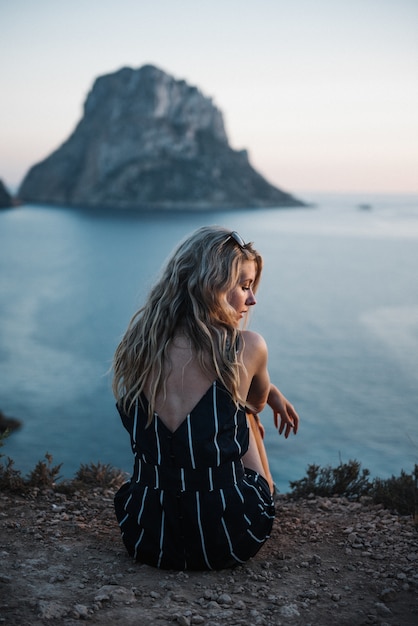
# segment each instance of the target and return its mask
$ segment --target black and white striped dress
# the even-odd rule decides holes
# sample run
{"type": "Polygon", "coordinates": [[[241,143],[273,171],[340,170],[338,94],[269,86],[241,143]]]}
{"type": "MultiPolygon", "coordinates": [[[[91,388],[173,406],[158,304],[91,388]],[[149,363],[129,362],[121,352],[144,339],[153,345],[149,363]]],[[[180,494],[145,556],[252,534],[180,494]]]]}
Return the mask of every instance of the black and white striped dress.
{"type": "Polygon", "coordinates": [[[118,404],[122,421],[130,436],[134,459],[134,468],[131,480],[123,485],[115,496],[115,509],[124,542],[129,554],[140,562],[166,569],[220,569],[242,563],[256,554],[269,536],[274,518],[274,507],[267,481],[254,471],[243,468],[241,458],[248,448],[249,434],[245,410],[236,406],[227,390],[216,380],[187,417],[174,432],[170,431],[156,414],[150,426],[146,427],[148,405],[144,394],[127,416],[118,404]]]}

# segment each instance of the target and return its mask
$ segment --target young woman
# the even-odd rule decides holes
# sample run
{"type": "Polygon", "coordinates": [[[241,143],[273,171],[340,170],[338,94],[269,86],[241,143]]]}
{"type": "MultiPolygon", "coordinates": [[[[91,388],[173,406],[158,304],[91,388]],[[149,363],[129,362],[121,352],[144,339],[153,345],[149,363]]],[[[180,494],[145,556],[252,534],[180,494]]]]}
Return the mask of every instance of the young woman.
{"type": "Polygon", "coordinates": [[[115,510],[127,552],[140,562],[167,569],[216,569],[230,567],[244,562],[255,555],[269,536],[274,518],[273,485],[262,440],[263,430],[257,416],[267,403],[272,407],[276,426],[287,437],[291,431],[297,433],[299,418],[294,409],[269,379],[266,342],[259,334],[240,329],[251,307],[256,304],[255,296],[262,270],[262,258],[250,243],[245,243],[238,234],[217,226],[199,228],[176,249],[143,307],[133,317],[115,355],[113,386],[121,419],[130,436],[134,460],[132,479],[120,488],[115,497],[115,510]]]}

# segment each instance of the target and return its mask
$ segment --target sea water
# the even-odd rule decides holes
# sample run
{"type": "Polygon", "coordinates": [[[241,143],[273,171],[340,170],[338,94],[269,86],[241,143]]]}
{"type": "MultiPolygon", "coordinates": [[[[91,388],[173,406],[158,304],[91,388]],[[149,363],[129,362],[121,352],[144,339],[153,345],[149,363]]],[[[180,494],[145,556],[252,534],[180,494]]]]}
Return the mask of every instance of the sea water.
{"type": "Polygon", "coordinates": [[[0,410],[22,421],[22,428],[11,434],[1,452],[14,459],[16,467],[26,475],[47,452],[52,454],[54,464],[62,463],[61,476],[72,477],[81,463],[102,462],[130,472],[132,462],[128,436],[122,427],[111,395],[109,370],[115,348],[133,314],[142,303],[164,260],[179,240],[199,226],[217,223],[240,232],[244,239],[253,241],[266,262],[249,327],[263,334],[269,346],[269,375],[300,413],[300,432],[286,440],[275,431],[270,408],[260,415],[266,427],[266,444],[274,477],[280,491],[289,491],[289,482],[303,477],[309,464],[336,466],[355,458],[375,476],[385,478],[404,470],[411,473],[418,458],[418,196],[354,196],[305,194],[304,199],[316,205],[300,209],[264,209],[206,212],[145,213],[128,211],[88,210],[28,205],[0,212],[0,410]]]}

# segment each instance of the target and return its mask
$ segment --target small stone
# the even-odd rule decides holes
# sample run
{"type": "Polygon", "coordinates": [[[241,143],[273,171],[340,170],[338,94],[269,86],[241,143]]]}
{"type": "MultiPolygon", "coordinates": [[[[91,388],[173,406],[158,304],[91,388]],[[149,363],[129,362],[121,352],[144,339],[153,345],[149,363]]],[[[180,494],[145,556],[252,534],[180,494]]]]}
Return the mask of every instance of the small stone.
{"type": "Polygon", "coordinates": [[[213,610],[219,610],[220,608],[220,606],[217,601],[211,600],[208,605],[208,609],[213,610]]]}
{"type": "Polygon", "coordinates": [[[110,601],[110,595],[102,591],[99,591],[94,598],[95,602],[100,603],[100,604],[107,601],[110,601]]]}
{"type": "Polygon", "coordinates": [[[39,615],[41,619],[50,620],[59,619],[63,617],[68,614],[69,610],[66,606],[58,602],[51,602],[40,600],[38,604],[38,608],[40,612],[39,615]]]}
{"type": "Polygon", "coordinates": [[[319,506],[322,510],[329,510],[332,508],[332,504],[329,500],[325,500],[321,502],[319,506]]]}
{"type": "Polygon", "coordinates": [[[232,599],[230,595],[225,593],[224,593],[220,595],[217,600],[219,604],[230,604],[232,603],[232,599]]]}
{"type": "Polygon", "coordinates": [[[235,603],[234,608],[237,610],[245,610],[246,606],[244,602],[245,601],[239,600],[235,603]]]}
{"type": "Polygon", "coordinates": [[[114,585],[105,585],[99,590],[94,599],[96,603],[97,602],[109,601],[110,600],[118,604],[122,603],[126,604],[130,604],[136,601],[135,595],[133,591],[122,586],[114,585]]]}
{"type": "Polygon", "coordinates": [[[12,577],[5,574],[0,573],[0,582],[3,583],[11,583],[12,581],[12,577]]]}
{"type": "Polygon", "coordinates": [[[280,614],[284,617],[291,618],[300,616],[300,614],[297,608],[297,604],[288,604],[290,605],[285,605],[280,608],[280,614]]]}
{"type": "Polygon", "coordinates": [[[381,603],[377,602],[376,604],[375,602],[375,607],[378,614],[382,616],[386,616],[391,614],[391,610],[383,603],[381,603]]]}
{"type": "Polygon", "coordinates": [[[187,603],[188,601],[187,597],[185,595],[178,593],[173,593],[172,596],[171,595],[173,601],[180,603],[187,603]]]}
{"type": "Polygon", "coordinates": [[[61,505],[52,504],[52,510],[57,513],[61,512],[65,510],[65,507],[61,505]]]}
{"type": "Polygon", "coordinates": [[[380,595],[380,599],[384,602],[392,602],[396,600],[396,591],[391,588],[387,588],[382,591],[380,595]]]}
{"type": "Polygon", "coordinates": [[[309,563],[312,564],[320,564],[322,561],[321,557],[318,555],[314,554],[309,560],[309,563]]]}
{"type": "Polygon", "coordinates": [[[76,618],[83,619],[88,619],[89,615],[89,612],[87,606],[80,604],[76,604],[74,607],[74,613],[76,618]]]}

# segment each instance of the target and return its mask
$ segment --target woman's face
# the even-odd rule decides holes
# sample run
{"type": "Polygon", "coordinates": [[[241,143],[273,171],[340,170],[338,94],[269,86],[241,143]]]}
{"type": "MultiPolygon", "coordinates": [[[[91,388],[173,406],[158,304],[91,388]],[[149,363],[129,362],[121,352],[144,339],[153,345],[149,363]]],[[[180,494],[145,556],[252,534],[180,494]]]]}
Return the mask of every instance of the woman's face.
{"type": "Polygon", "coordinates": [[[241,321],[248,311],[249,307],[257,304],[252,290],[256,276],[256,265],[255,261],[247,260],[242,263],[242,265],[239,280],[237,285],[231,289],[227,295],[227,301],[232,306],[236,313],[236,326],[238,327],[241,321]]]}

